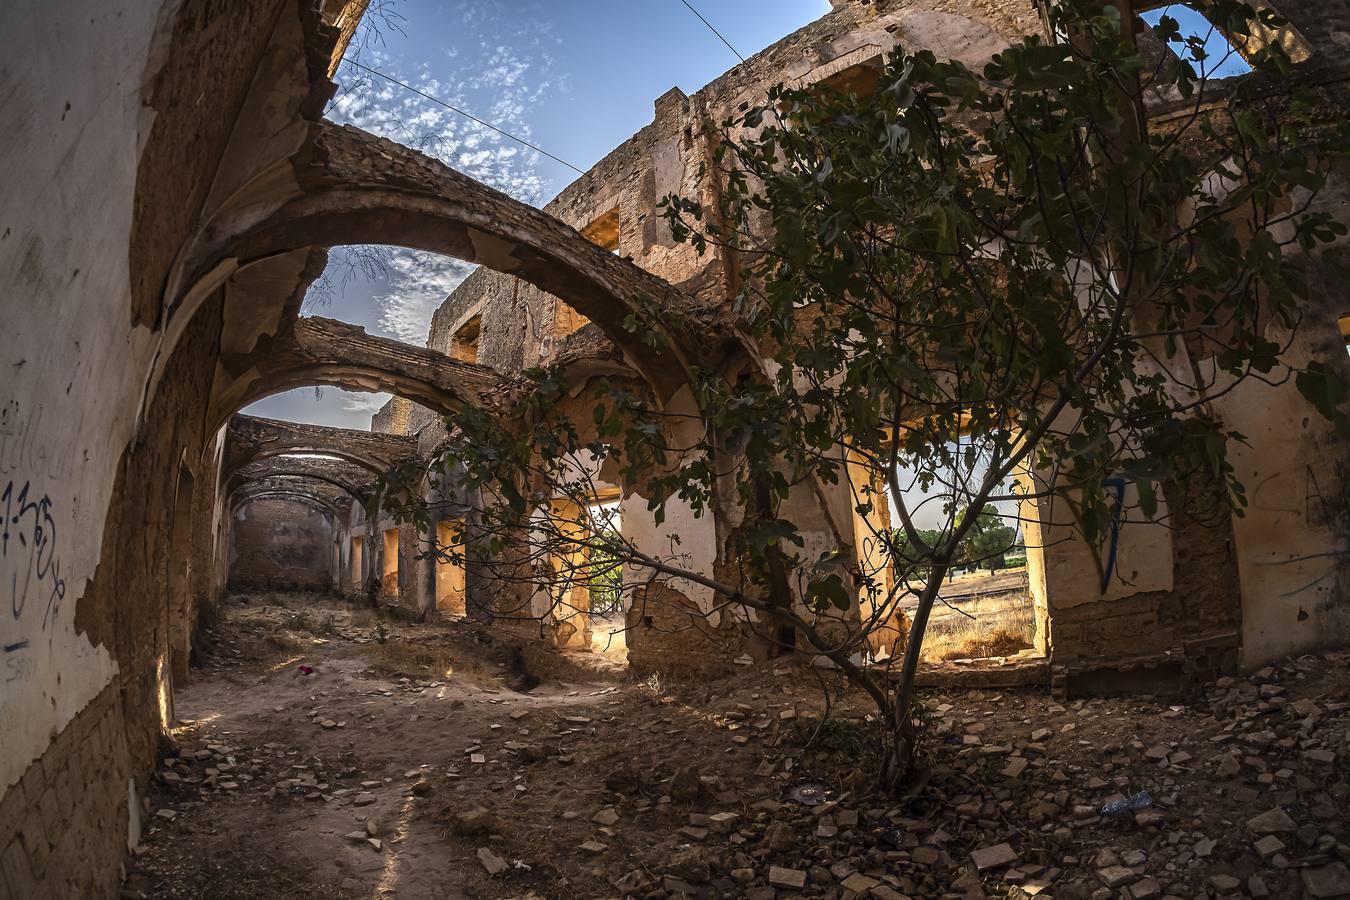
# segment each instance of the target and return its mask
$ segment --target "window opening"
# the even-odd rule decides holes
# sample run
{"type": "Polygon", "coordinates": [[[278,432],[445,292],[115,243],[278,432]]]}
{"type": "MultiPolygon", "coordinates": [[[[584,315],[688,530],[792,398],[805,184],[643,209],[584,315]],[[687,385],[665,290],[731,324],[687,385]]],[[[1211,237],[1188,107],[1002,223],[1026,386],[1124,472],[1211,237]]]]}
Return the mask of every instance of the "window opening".
{"type": "Polygon", "coordinates": [[[476,315],[471,318],[456,331],[451,340],[450,347],[450,357],[463,362],[478,363],[479,342],[481,333],[481,315],[476,315]]]}
{"type": "Polygon", "coordinates": [[[1248,74],[1253,68],[1239,49],[1222,30],[1198,11],[1180,4],[1166,4],[1143,12],[1138,15],[1151,29],[1156,29],[1164,16],[1174,19],[1179,27],[1179,39],[1169,40],[1169,47],[1179,57],[1190,62],[1201,77],[1211,80],[1222,79],[1248,74]]]}
{"type": "MultiPolygon", "coordinates": [[[[621,223],[619,207],[615,206],[580,230],[583,237],[605,250],[618,254],[620,246],[621,223]]],[[[589,319],[561,300],[558,300],[555,315],[555,336],[564,337],[573,333],[589,323],[589,319]]]]}
{"type": "MultiPolygon", "coordinates": [[[[1012,656],[1036,648],[1038,606],[1032,598],[1028,553],[1040,553],[1039,546],[1028,549],[1023,523],[1034,518],[1033,501],[1003,500],[985,507],[959,547],[957,557],[931,613],[921,657],[929,662],[1012,656]]],[[[965,485],[981,482],[989,465],[977,455],[972,464],[938,467],[933,484],[923,485],[915,468],[902,459],[896,473],[906,508],[921,536],[929,545],[941,539],[943,528],[964,521],[965,511],[959,503],[965,485]]],[[[927,572],[917,565],[910,576],[910,590],[903,603],[904,612],[912,618],[927,572]]],[[[904,548],[907,540],[888,487],[887,500],[897,547],[904,548]]],[[[963,460],[969,440],[948,444],[954,459],[963,460]]],[[[1017,493],[1012,477],[997,493],[1004,495],[1017,493]]]]}

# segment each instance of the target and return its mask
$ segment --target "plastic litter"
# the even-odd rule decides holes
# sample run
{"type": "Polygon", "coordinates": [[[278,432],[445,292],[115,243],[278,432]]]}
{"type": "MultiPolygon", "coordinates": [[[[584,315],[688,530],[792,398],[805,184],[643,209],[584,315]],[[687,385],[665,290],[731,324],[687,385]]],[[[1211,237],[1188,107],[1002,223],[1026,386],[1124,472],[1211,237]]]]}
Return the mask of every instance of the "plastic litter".
{"type": "Polygon", "coordinates": [[[831,790],[826,785],[818,783],[802,783],[792,788],[788,793],[789,799],[807,806],[816,806],[825,802],[831,790]]]}
{"type": "Polygon", "coordinates": [[[1130,796],[1105,804],[1100,811],[1101,816],[1115,816],[1134,811],[1145,809],[1151,806],[1154,800],[1147,789],[1130,796]]]}
{"type": "Polygon", "coordinates": [[[298,667],[298,673],[307,676],[313,674],[314,670],[311,666],[305,665],[303,664],[298,667]]]}

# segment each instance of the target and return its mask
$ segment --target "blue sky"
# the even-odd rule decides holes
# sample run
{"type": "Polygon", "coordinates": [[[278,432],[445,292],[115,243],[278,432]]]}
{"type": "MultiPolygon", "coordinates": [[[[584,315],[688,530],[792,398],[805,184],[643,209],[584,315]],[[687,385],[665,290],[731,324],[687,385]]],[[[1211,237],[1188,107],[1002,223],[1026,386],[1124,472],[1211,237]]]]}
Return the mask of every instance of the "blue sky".
{"type": "Polygon", "coordinates": [[[1181,38],[1199,37],[1203,44],[1205,59],[1195,61],[1191,50],[1183,42],[1173,42],[1172,49],[1180,56],[1191,61],[1198,75],[1211,79],[1221,79],[1250,72],[1252,68],[1236,51],[1224,36],[1202,14],[1184,6],[1172,4],[1143,13],[1140,17],[1151,26],[1156,26],[1165,14],[1177,21],[1181,38]]]}
{"type": "MultiPolygon", "coordinates": [[[[500,126],[585,170],[652,120],[654,100],[675,85],[691,94],[738,62],[732,52],[678,0],[453,0],[373,0],[367,25],[378,24],[379,35],[369,29],[347,55],[500,126]]],[[[543,205],[577,176],[573,171],[411,93],[345,65],[336,75],[340,90],[328,116],[417,147],[526,202],[543,205]]],[[[471,269],[460,262],[399,249],[386,255],[384,273],[370,279],[348,251],[338,250],[330,264],[328,289],[311,296],[305,311],[363,325],[368,331],[422,345],[432,311],[471,269]]],[[[689,0],[746,57],[828,12],[827,0],[689,0]]],[[[366,429],[372,412],[387,398],[324,388],[320,398],[312,388],[289,392],[255,403],[247,412],[291,420],[366,429]]]]}

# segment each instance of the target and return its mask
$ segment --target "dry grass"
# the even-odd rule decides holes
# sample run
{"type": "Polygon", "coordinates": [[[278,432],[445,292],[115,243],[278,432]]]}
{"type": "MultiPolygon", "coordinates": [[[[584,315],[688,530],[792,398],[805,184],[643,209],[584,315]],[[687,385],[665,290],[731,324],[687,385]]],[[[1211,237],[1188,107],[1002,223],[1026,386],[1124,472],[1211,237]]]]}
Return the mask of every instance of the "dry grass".
{"type": "Polygon", "coordinates": [[[1035,620],[1030,598],[1023,596],[997,610],[983,613],[973,619],[957,613],[933,620],[925,635],[922,657],[931,661],[943,661],[1008,656],[1032,647],[1035,635],[1035,620]]]}
{"type": "Polygon", "coordinates": [[[413,642],[395,637],[391,637],[384,643],[377,645],[376,654],[377,666],[396,673],[424,677],[431,673],[440,678],[446,672],[454,669],[454,658],[447,647],[413,642]]]}
{"type": "Polygon", "coordinates": [[[265,642],[272,648],[288,653],[300,650],[307,646],[307,642],[303,641],[290,631],[277,631],[269,633],[265,636],[265,642]]]}

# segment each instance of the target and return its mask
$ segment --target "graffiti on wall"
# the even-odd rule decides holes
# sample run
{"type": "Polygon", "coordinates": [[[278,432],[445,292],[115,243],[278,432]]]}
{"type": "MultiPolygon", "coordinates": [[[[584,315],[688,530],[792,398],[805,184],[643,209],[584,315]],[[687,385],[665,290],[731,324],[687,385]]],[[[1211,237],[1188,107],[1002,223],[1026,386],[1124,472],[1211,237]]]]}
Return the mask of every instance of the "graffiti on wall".
{"type": "Polygon", "coordinates": [[[30,638],[20,637],[25,632],[47,632],[55,623],[66,594],[66,582],[62,576],[51,499],[31,482],[9,479],[0,490],[0,577],[0,621],[6,625],[0,632],[0,654],[4,662],[4,671],[0,678],[6,683],[24,679],[32,674],[33,664],[26,651],[30,648],[30,638]]]}
{"type": "Polygon", "coordinates": [[[32,409],[25,415],[17,401],[11,400],[0,407],[0,477],[17,478],[16,473],[22,471],[33,477],[58,478],[62,472],[68,472],[72,445],[55,454],[49,454],[48,449],[37,437],[42,427],[45,410],[40,405],[32,409]]]}

